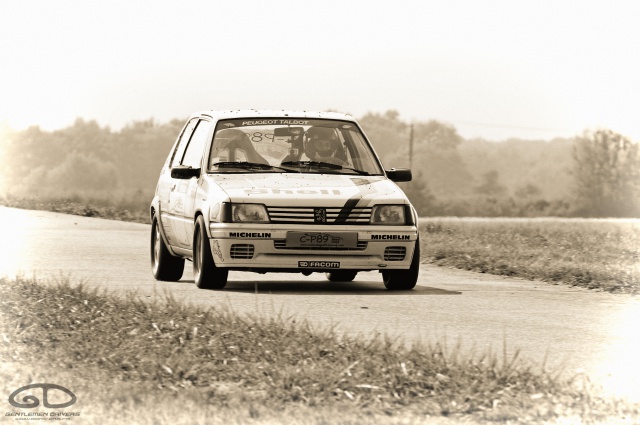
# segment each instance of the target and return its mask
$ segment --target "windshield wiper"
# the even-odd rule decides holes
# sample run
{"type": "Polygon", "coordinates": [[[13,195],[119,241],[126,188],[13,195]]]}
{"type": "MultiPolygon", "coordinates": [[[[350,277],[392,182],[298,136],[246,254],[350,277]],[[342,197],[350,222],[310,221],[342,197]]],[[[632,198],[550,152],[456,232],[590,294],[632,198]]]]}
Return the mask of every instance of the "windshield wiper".
{"type": "Polygon", "coordinates": [[[344,166],[337,164],[327,162],[311,161],[288,161],[283,163],[280,165],[287,166],[313,166],[322,167],[339,170],[346,170],[355,172],[361,175],[371,175],[369,172],[350,167],[344,166]]]}
{"type": "Polygon", "coordinates": [[[369,172],[350,167],[344,167],[341,169],[352,171],[358,173],[356,174],[365,175],[367,176],[372,175],[369,172]]]}
{"type": "Polygon", "coordinates": [[[270,169],[277,169],[286,171],[291,172],[292,170],[285,168],[262,163],[258,163],[243,161],[238,162],[232,161],[225,161],[221,162],[216,162],[211,165],[222,168],[232,168],[261,169],[265,170],[270,169]]]}
{"type": "Polygon", "coordinates": [[[321,168],[342,169],[342,165],[335,164],[327,162],[313,161],[287,161],[280,164],[283,166],[307,166],[311,167],[313,166],[321,168]]]}

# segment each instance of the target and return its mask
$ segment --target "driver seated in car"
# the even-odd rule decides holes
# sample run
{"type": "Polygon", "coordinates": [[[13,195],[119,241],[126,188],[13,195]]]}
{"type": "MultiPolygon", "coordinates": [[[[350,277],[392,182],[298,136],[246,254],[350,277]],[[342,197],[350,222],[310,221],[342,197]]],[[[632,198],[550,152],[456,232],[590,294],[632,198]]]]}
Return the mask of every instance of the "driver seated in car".
{"type": "Polygon", "coordinates": [[[346,156],[342,144],[337,137],[334,129],[323,127],[311,127],[306,133],[306,139],[304,145],[305,154],[312,160],[316,161],[333,162],[337,162],[331,159],[337,159],[340,164],[346,162],[346,156]]]}

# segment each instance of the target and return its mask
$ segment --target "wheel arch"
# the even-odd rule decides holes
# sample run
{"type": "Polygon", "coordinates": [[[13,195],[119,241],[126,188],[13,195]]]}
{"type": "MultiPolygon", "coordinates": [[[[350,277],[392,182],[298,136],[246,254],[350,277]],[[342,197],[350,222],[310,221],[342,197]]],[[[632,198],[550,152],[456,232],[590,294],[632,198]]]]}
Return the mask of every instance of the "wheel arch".
{"type": "Polygon", "coordinates": [[[149,211],[149,215],[150,223],[154,222],[153,221],[153,219],[156,213],[156,209],[154,205],[152,204],[150,207],[149,211]]]}
{"type": "Polygon", "coordinates": [[[150,208],[150,219],[152,224],[155,217],[157,216],[157,223],[159,230],[160,235],[164,243],[171,255],[178,257],[182,257],[174,251],[169,243],[165,233],[165,230],[161,218],[160,209],[159,204],[156,212],[156,208],[153,204],[150,208]]]}
{"type": "Polygon", "coordinates": [[[204,223],[206,237],[209,239],[211,238],[211,232],[208,227],[205,213],[201,209],[195,210],[193,221],[193,231],[191,240],[192,254],[194,255],[195,250],[194,248],[196,233],[197,224],[199,217],[202,217],[203,225],[204,223]]]}

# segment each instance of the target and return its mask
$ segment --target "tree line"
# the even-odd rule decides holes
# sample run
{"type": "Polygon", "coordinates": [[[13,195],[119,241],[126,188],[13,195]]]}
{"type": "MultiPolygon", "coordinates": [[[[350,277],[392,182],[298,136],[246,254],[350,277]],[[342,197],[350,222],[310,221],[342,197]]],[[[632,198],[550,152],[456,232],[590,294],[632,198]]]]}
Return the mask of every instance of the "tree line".
{"type": "MultiPolygon", "coordinates": [[[[571,139],[555,139],[550,141],[512,140],[493,142],[480,139],[467,140],[461,137],[453,126],[435,120],[412,122],[403,121],[395,109],[381,113],[367,113],[358,120],[386,167],[412,167],[414,181],[400,184],[422,216],[453,216],[522,217],[545,216],[580,217],[640,217],[640,145],[610,130],[587,131],[571,139]]],[[[0,142],[3,168],[0,172],[0,198],[73,199],[131,205],[145,209],[152,198],[160,169],[186,119],[175,119],[163,124],[152,120],[134,121],[117,132],[79,117],[71,126],[56,131],[44,131],[36,126],[20,131],[6,131],[0,142]]]]}

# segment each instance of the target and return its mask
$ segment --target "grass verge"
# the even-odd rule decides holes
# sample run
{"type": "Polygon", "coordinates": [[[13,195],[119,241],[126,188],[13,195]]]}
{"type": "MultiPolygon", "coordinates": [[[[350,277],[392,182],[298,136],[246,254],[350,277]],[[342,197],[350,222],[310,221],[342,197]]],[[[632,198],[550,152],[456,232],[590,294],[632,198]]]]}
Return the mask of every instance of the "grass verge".
{"type": "Polygon", "coordinates": [[[420,229],[424,243],[422,248],[423,260],[436,265],[464,269],[478,272],[565,284],[615,293],[640,294],[640,221],[537,219],[499,219],[483,220],[430,218],[421,220],[420,229]]]}
{"type": "Polygon", "coordinates": [[[631,423],[640,419],[640,407],[621,401],[600,398],[585,382],[567,379],[512,358],[506,358],[493,354],[466,354],[441,344],[407,347],[401,342],[384,338],[368,339],[337,336],[331,329],[315,330],[308,324],[280,317],[239,316],[225,310],[184,305],[168,296],[156,303],[143,302],[132,295],[120,298],[66,282],[49,283],[21,279],[0,281],[3,379],[5,393],[35,381],[49,381],[72,389],[78,397],[78,404],[64,409],[80,413],[84,423],[140,423],[146,424],[205,423],[369,424],[378,423],[466,423],[504,422],[513,423],[631,423]]]}
{"type": "Polygon", "coordinates": [[[149,208],[150,200],[140,196],[136,198],[124,197],[119,201],[115,201],[108,199],[95,199],[85,198],[78,195],[58,198],[47,198],[33,197],[29,198],[10,196],[0,197],[0,204],[8,207],[32,210],[39,210],[63,213],[87,217],[92,217],[150,224],[149,217],[149,208]]]}

